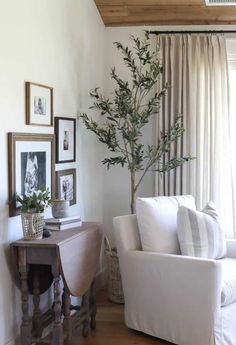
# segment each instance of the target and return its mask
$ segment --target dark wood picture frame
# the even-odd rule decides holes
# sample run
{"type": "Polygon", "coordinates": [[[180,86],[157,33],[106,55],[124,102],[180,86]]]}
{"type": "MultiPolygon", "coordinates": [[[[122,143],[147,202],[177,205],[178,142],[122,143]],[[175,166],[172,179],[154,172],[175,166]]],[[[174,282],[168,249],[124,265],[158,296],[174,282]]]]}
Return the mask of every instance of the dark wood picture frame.
{"type": "Polygon", "coordinates": [[[9,216],[12,217],[20,214],[20,209],[16,207],[16,198],[17,188],[17,180],[19,177],[16,173],[17,167],[17,158],[21,164],[21,158],[17,157],[16,158],[17,152],[16,146],[21,144],[26,146],[28,141],[29,143],[27,150],[27,152],[23,149],[22,153],[27,154],[31,152],[34,148],[33,144],[38,147],[38,143],[49,143],[50,147],[50,155],[48,158],[47,151],[40,151],[45,153],[45,167],[48,161],[50,168],[49,175],[47,175],[48,169],[46,171],[46,177],[50,178],[50,185],[45,187],[49,187],[51,194],[51,198],[54,198],[55,194],[55,136],[52,134],[44,134],[12,133],[8,133],[8,164],[9,186],[9,216]],[[30,148],[32,150],[29,152],[30,148]]]}
{"type": "Polygon", "coordinates": [[[76,119],[74,118],[62,117],[55,117],[55,124],[56,146],[56,163],[64,163],[75,162],[76,160],[76,119]],[[63,132],[64,134],[68,133],[69,138],[67,144],[66,148],[64,144],[65,143],[65,139],[63,136],[63,132]]]}
{"type": "MultiPolygon", "coordinates": [[[[53,125],[53,89],[52,87],[36,83],[30,82],[25,82],[25,94],[26,100],[25,98],[26,106],[26,124],[29,125],[45,126],[52,127],[53,125]],[[39,97],[38,96],[39,100],[44,99],[46,104],[46,99],[45,97],[50,98],[47,100],[51,103],[50,104],[49,110],[46,111],[46,105],[45,108],[46,114],[45,112],[46,118],[46,122],[43,122],[45,119],[42,117],[42,114],[35,115],[32,111],[32,96],[32,90],[30,90],[34,87],[39,88],[38,92],[41,89],[42,92],[49,92],[49,95],[44,95],[46,96],[41,98],[39,97]],[[38,118],[38,122],[34,119],[32,118],[34,117],[38,118]]],[[[40,93],[37,95],[40,96],[40,93]]]]}
{"type": "Polygon", "coordinates": [[[70,206],[76,204],[76,193],[77,195],[76,186],[76,169],[74,168],[70,169],[68,169],[57,171],[56,172],[56,198],[62,200],[60,199],[69,200],[70,202],[70,206]],[[61,190],[61,178],[64,177],[69,176],[67,175],[72,175],[73,187],[73,198],[71,199],[67,199],[66,194],[69,193],[67,194],[71,193],[68,191],[69,186],[66,184],[65,183],[65,188],[64,193],[65,191],[65,196],[62,195],[61,190]]]}

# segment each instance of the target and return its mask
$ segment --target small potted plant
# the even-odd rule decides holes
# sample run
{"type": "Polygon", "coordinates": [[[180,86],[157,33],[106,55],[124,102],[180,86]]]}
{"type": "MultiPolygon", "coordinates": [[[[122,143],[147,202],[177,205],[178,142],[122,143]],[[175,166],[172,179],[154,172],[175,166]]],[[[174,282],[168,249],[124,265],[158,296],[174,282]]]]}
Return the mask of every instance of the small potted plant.
{"type": "Polygon", "coordinates": [[[16,194],[16,201],[20,203],[23,232],[24,234],[24,239],[28,240],[37,239],[41,239],[43,234],[44,218],[44,212],[47,207],[50,206],[51,202],[50,193],[48,189],[42,188],[37,191],[32,190],[29,194],[22,195],[16,194]]]}

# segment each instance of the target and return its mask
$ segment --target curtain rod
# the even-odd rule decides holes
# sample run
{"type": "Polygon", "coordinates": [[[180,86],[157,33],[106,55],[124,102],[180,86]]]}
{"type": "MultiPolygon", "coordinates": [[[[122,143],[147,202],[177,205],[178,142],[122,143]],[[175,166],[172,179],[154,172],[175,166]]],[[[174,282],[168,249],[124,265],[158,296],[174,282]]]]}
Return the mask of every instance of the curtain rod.
{"type": "Polygon", "coordinates": [[[206,33],[213,34],[236,33],[236,30],[215,30],[209,31],[205,30],[195,31],[191,30],[189,31],[149,31],[150,34],[160,35],[161,34],[194,34],[202,34],[206,33]]]}

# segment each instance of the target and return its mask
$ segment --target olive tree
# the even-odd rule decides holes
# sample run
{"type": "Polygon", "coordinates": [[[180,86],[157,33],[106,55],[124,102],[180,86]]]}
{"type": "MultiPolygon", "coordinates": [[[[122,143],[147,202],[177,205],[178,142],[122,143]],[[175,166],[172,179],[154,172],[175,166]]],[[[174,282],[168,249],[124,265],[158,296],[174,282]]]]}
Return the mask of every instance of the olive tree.
{"type": "Polygon", "coordinates": [[[158,114],[161,100],[164,96],[169,86],[166,82],[159,91],[155,91],[161,75],[163,71],[158,54],[158,45],[153,50],[151,47],[149,33],[146,31],[143,39],[137,37],[131,36],[131,48],[115,41],[114,44],[122,56],[123,62],[127,68],[128,80],[123,79],[117,74],[115,66],[111,71],[111,77],[115,83],[114,95],[111,98],[103,96],[99,91],[99,87],[91,90],[90,95],[93,100],[93,104],[90,108],[98,110],[102,118],[99,123],[85,113],[79,115],[87,129],[95,133],[99,141],[106,145],[111,154],[103,159],[102,163],[106,165],[108,169],[112,166],[116,165],[127,166],[130,173],[130,180],[131,192],[130,203],[131,213],[134,213],[134,205],[137,190],[147,172],[152,169],[162,174],[176,168],[186,162],[193,158],[189,155],[183,156],[174,156],[163,159],[167,152],[170,152],[171,145],[175,143],[177,139],[183,135],[184,131],[182,117],[178,116],[167,131],[160,133],[156,144],[150,145],[144,145],[142,141],[142,130],[145,125],[148,124],[153,114],[158,114]]]}

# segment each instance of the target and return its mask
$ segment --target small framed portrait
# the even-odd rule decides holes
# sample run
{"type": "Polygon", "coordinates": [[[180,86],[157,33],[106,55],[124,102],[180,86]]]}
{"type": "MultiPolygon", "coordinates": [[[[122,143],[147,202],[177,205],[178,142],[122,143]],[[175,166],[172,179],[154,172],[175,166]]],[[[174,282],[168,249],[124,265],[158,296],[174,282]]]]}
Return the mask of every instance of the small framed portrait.
{"type": "Polygon", "coordinates": [[[72,118],[60,117],[55,117],[55,124],[56,146],[56,163],[60,163],[73,162],[76,160],[76,119],[72,118]]]}
{"type": "Polygon", "coordinates": [[[76,169],[67,169],[65,170],[57,171],[56,174],[56,197],[61,200],[67,200],[70,202],[70,206],[76,204],[76,169]]]}
{"type": "Polygon", "coordinates": [[[26,125],[30,125],[53,126],[53,88],[48,86],[43,85],[30,82],[25,82],[26,92],[26,125]]]}
{"type": "Polygon", "coordinates": [[[19,214],[19,206],[16,200],[16,194],[26,195],[41,188],[48,188],[51,193],[51,197],[53,198],[55,194],[55,136],[50,134],[37,134],[15,133],[8,133],[8,145],[9,167],[9,212],[10,218],[19,214]]]}

